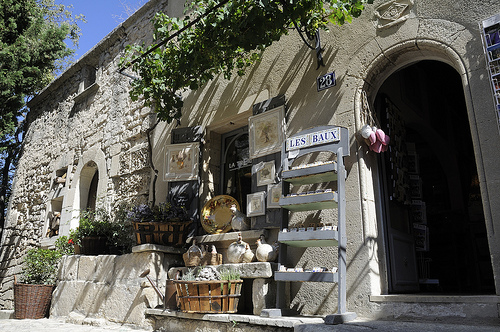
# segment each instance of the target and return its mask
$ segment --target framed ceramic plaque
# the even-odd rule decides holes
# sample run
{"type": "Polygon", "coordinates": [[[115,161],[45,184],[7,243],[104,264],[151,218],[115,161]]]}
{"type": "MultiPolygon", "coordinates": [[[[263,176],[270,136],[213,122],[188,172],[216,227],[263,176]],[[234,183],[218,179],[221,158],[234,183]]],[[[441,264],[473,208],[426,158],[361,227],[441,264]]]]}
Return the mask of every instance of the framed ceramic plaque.
{"type": "Polygon", "coordinates": [[[254,116],[249,118],[249,156],[253,159],[273,153],[281,151],[281,146],[283,141],[285,124],[284,115],[284,105],[254,116]]]}
{"type": "Polygon", "coordinates": [[[261,186],[275,183],[275,161],[273,160],[274,161],[262,162],[253,166],[255,170],[253,173],[256,173],[257,185],[257,186],[261,186]]]}
{"type": "Polygon", "coordinates": [[[249,217],[256,216],[265,215],[265,191],[261,191],[263,192],[252,193],[247,195],[247,216],[249,217]]]}
{"type": "Polygon", "coordinates": [[[272,184],[268,185],[267,202],[267,208],[280,208],[279,201],[281,197],[282,193],[282,188],[281,183],[277,183],[279,184],[272,184]]]}
{"type": "Polygon", "coordinates": [[[183,144],[177,144],[167,145],[166,150],[166,157],[164,179],[166,181],[181,181],[197,179],[198,175],[199,143],[185,143],[183,144]]]}

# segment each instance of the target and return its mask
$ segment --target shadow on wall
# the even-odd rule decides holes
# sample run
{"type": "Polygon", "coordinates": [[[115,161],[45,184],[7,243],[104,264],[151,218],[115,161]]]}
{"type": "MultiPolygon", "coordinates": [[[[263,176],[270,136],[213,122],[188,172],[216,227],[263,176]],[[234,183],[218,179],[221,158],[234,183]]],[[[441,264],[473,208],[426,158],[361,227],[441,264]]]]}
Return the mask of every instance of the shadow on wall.
{"type": "Polygon", "coordinates": [[[149,307],[154,308],[161,303],[155,291],[144,279],[140,277],[141,273],[148,269],[155,272],[150,274],[152,278],[163,293],[168,270],[171,266],[182,264],[181,259],[175,255],[147,252],[117,256],[111,255],[89,256],[65,256],[60,271],[60,281],[53,295],[51,310],[51,317],[68,317],[80,323],[103,319],[117,323],[126,323],[147,327],[149,323],[144,316],[144,310],[149,307]]]}
{"type": "MultiPolygon", "coordinates": [[[[353,255],[348,251],[347,255],[348,259],[347,270],[347,292],[346,294],[348,302],[347,307],[349,311],[355,311],[355,308],[361,307],[368,312],[371,305],[369,297],[370,293],[359,288],[370,283],[366,279],[372,274],[380,274],[370,267],[370,261],[379,261],[377,248],[380,244],[378,238],[370,237],[365,239],[356,239],[352,243],[364,243],[356,251],[353,255]],[[365,295],[362,298],[358,296],[355,300],[351,297],[360,293],[365,295]],[[360,260],[366,262],[360,270],[359,263],[360,260]],[[356,272],[349,272],[355,267],[356,272]],[[349,277],[356,275],[355,280],[349,277]],[[367,259],[369,255],[373,256],[367,259]]],[[[336,313],[338,309],[337,284],[323,283],[293,283],[290,290],[291,309],[302,315],[326,315],[336,313]],[[303,301],[307,296],[311,296],[318,296],[323,299],[320,301],[303,301]],[[294,302],[294,298],[300,299],[300,301],[294,302]]],[[[337,262],[337,256],[336,249],[332,247],[331,257],[337,262]]],[[[306,251],[301,247],[294,256],[300,257],[306,251]]],[[[360,232],[358,236],[363,236],[360,232]]],[[[338,266],[335,262],[334,266],[338,266]]],[[[383,279],[385,277],[379,276],[383,279]]]]}

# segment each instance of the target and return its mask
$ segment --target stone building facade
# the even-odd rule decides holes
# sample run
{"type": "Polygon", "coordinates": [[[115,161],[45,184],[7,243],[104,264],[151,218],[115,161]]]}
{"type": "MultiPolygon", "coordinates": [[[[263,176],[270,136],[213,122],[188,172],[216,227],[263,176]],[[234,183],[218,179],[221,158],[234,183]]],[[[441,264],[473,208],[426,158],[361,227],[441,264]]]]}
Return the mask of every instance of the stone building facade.
{"type": "MultiPolygon", "coordinates": [[[[267,107],[286,105],[286,137],[308,128],[328,124],[349,128],[350,155],[346,157],[347,245],[347,307],[362,317],[458,318],[498,319],[500,298],[500,211],[497,192],[500,181],[497,148],[500,142],[499,128],[481,34],[481,22],[500,11],[498,1],[376,1],[354,22],[321,34],[325,66],[316,70],[316,59],[297,34],[291,33],[266,49],[262,60],[243,77],[229,81],[219,78],[197,91],[184,93],[183,117],[179,126],[161,123],[149,132],[155,121],[154,113],[129,99],[129,78],[116,72],[126,44],[151,40],[151,19],[155,11],[165,10],[176,16],[183,12],[179,4],[158,0],[151,0],[51,84],[30,103],[29,126],[15,179],[12,198],[2,241],[0,307],[11,308],[13,275],[19,273],[21,257],[27,248],[38,245],[50,246],[55,237],[46,237],[50,213],[61,211],[60,235],[77,226],[79,210],[95,203],[111,211],[121,201],[148,202],[154,192],[157,202],[164,201],[174,188],[166,176],[166,154],[171,143],[186,143],[176,139],[176,134],[195,129],[201,151],[199,180],[190,193],[194,198],[195,214],[210,198],[230,191],[224,156],[231,144],[248,133],[249,118],[267,107]],[[359,134],[364,124],[376,124],[390,131],[392,151],[378,154],[370,150],[359,134]],[[337,85],[318,92],[316,78],[335,71],[337,85]],[[398,160],[403,154],[412,167],[398,160]],[[405,171],[412,182],[399,177],[405,171]],[[160,171],[156,182],[153,169],[160,171]],[[59,177],[65,177],[64,183],[56,183],[59,177]]],[[[291,283],[289,307],[305,315],[325,315],[337,311],[336,286],[328,283],[291,283]]],[[[336,251],[330,248],[289,250],[288,265],[304,267],[335,265],[336,251]]],[[[289,225],[336,220],[335,214],[326,209],[317,213],[292,213],[289,225]]],[[[266,229],[270,240],[274,240],[278,231],[274,209],[268,209],[266,217],[254,218],[252,229],[266,229]]],[[[251,193],[256,191],[255,183],[243,183],[251,193]]],[[[248,168],[253,162],[239,159],[248,168]]],[[[264,160],[277,160],[277,155],[264,160]]]]}

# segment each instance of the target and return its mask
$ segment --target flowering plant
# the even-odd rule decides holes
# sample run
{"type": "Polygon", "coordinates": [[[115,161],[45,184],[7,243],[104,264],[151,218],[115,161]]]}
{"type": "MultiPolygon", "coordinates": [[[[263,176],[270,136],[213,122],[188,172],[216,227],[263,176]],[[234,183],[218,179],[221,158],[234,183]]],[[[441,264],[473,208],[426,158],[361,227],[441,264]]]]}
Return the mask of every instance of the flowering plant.
{"type": "Polygon", "coordinates": [[[56,249],[63,255],[73,255],[74,253],[74,247],[75,241],[71,238],[71,234],[70,237],[66,236],[61,236],[56,240],[55,245],[56,249]]]}
{"type": "Polygon", "coordinates": [[[182,205],[175,205],[170,202],[164,202],[152,207],[146,204],[142,204],[134,207],[127,213],[127,217],[130,221],[138,223],[139,222],[163,222],[185,220],[189,220],[189,219],[186,207],[182,205]]]}
{"type": "Polygon", "coordinates": [[[146,204],[142,204],[132,208],[127,214],[127,217],[130,221],[135,222],[146,222],[153,221],[154,217],[152,209],[146,204]]]}

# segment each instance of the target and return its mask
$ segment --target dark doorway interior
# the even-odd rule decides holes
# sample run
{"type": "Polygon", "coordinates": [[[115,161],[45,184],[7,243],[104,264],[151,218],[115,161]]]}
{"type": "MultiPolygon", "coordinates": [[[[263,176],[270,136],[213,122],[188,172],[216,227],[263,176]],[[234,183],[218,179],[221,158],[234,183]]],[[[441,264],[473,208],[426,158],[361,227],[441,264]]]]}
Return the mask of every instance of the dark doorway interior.
{"type": "Polygon", "coordinates": [[[98,170],[96,170],[92,178],[89,189],[88,193],[87,206],[87,210],[91,211],[95,211],[96,207],[97,196],[98,182],[99,177],[98,170]]]}
{"type": "Polygon", "coordinates": [[[222,135],[222,141],[221,178],[221,182],[222,194],[234,197],[240,203],[240,211],[246,213],[246,204],[247,194],[251,194],[251,170],[252,162],[249,156],[249,144],[248,127],[246,126],[222,135]]]}
{"type": "Polygon", "coordinates": [[[422,292],[455,294],[480,293],[494,293],[494,283],[474,153],[462,84],[459,74],[451,67],[439,61],[421,61],[398,71],[389,77],[380,88],[375,102],[379,121],[383,129],[391,132],[391,152],[382,153],[380,158],[383,181],[386,234],[390,240],[392,232],[406,232],[413,242],[409,247],[414,255],[411,259],[398,257],[394,246],[387,241],[390,274],[389,289],[392,293],[415,291],[422,292]],[[416,268],[405,270],[416,274],[414,287],[399,287],[397,278],[390,278],[401,271],[400,276],[404,275],[404,268],[416,262],[416,268]]]}

